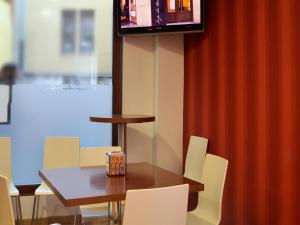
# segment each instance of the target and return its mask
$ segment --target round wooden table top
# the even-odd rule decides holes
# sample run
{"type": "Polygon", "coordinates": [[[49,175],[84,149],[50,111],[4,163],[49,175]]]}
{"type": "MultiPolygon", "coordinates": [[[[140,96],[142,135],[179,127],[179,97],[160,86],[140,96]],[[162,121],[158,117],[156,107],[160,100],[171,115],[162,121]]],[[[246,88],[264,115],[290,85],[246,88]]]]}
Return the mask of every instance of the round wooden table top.
{"type": "Polygon", "coordinates": [[[114,114],[110,115],[96,117],[92,116],[90,117],[90,121],[94,122],[105,123],[128,124],[126,123],[136,123],[151,122],[155,121],[155,117],[150,115],[136,114],[114,114]]]}

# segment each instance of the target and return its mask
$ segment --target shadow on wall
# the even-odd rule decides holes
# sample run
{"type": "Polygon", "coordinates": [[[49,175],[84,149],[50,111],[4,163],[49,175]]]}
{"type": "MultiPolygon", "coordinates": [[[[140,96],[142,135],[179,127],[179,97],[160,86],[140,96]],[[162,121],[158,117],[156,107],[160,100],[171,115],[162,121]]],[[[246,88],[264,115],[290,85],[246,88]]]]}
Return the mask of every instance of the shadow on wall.
{"type": "MultiPolygon", "coordinates": [[[[141,36],[129,36],[125,38],[126,42],[127,43],[134,47],[138,49],[144,50],[147,52],[154,52],[155,50],[155,43],[156,37],[154,36],[147,36],[149,37],[141,36]]],[[[170,35],[165,34],[163,35],[158,36],[159,42],[159,46],[163,48],[167,51],[170,52],[177,54],[183,54],[182,50],[183,49],[178,47],[178,36],[179,34],[174,35],[170,34],[170,35]]]]}
{"type": "Polygon", "coordinates": [[[154,161],[156,165],[163,168],[171,171],[178,174],[182,173],[181,169],[183,167],[181,166],[182,162],[180,156],[182,155],[177,155],[176,153],[176,149],[172,148],[170,144],[163,138],[159,135],[155,135],[154,139],[155,145],[155,150],[154,161]]]}
{"type": "MultiPolygon", "coordinates": [[[[127,127],[127,147],[128,161],[132,163],[135,162],[147,162],[152,163],[153,159],[154,146],[153,143],[153,137],[146,134],[140,131],[138,128],[139,125],[131,125],[127,127]]],[[[142,124],[143,128],[147,126],[149,126],[149,124],[142,124]]]]}
{"type": "Polygon", "coordinates": [[[180,174],[182,166],[181,156],[176,154],[176,149],[172,148],[172,146],[161,136],[157,134],[154,135],[153,132],[152,123],[142,124],[143,131],[148,131],[148,134],[140,131],[138,125],[132,125],[128,126],[127,131],[127,142],[128,162],[132,163],[137,162],[147,162],[152,163],[163,168],[180,174]]]}
{"type": "Polygon", "coordinates": [[[149,36],[145,38],[145,36],[127,36],[129,37],[125,37],[125,41],[132,46],[133,46],[138,49],[145,50],[147,52],[152,52],[154,51],[155,41],[155,37],[153,36],[149,36]]]}
{"type": "MultiPolygon", "coordinates": [[[[146,134],[137,129],[138,125],[134,125],[135,127],[128,127],[127,134],[127,141],[128,161],[132,163],[135,162],[147,162],[152,163],[165,169],[172,171],[176,173],[181,173],[181,160],[180,156],[176,155],[176,150],[171,147],[171,146],[164,138],[159,135],[155,135],[151,138],[152,133],[149,135],[146,134]]],[[[142,124],[144,130],[148,128],[143,126],[153,126],[150,124],[142,124]]]]}

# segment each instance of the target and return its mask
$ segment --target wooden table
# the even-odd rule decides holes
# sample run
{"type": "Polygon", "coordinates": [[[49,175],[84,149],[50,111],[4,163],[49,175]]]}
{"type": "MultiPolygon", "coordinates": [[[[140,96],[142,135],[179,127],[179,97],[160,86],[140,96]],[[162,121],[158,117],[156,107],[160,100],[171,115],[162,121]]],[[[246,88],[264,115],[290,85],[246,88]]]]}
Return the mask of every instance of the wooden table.
{"type": "MultiPolygon", "coordinates": [[[[49,187],[65,206],[75,206],[107,202],[111,202],[125,200],[127,190],[138,189],[157,188],[183,184],[189,184],[189,190],[190,194],[189,199],[198,195],[198,192],[204,190],[204,185],[184,177],[147,163],[129,163],[127,169],[127,174],[124,176],[118,176],[110,177],[106,175],[105,167],[85,167],[79,168],[59,169],[43,170],[38,173],[42,179],[49,187]]],[[[196,209],[197,203],[189,206],[188,210],[196,209]]]]}
{"type": "Polygon", "coordinates": [[[124,133],[123,142],[123,150],[126,155],[127,153],[127,124],[130,123],[138,123],[151,122],[155,121],[155,117],[154,116],[146,115],[125,114],[124,114],[114,114],[106,116],[94,117],[95,116],[90,117],[90,121],[94,122],[103,123],[110,123],[114,124],[123,125],[123,135],[124,133]]]}

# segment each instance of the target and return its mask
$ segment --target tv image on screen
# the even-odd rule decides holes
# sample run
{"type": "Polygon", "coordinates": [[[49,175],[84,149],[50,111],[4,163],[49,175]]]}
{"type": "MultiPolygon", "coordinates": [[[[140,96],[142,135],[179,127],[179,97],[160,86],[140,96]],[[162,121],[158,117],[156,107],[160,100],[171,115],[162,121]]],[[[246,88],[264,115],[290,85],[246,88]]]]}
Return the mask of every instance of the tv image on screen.
{"type": "Polygon", "coordinates": [[[118,0],[118,31],[119,35],[152,33],[159,33],[164,32],[168,33],[173,32],[202,32],[204,29],[204,17],[203,10],[204,0],[118,0]]]}

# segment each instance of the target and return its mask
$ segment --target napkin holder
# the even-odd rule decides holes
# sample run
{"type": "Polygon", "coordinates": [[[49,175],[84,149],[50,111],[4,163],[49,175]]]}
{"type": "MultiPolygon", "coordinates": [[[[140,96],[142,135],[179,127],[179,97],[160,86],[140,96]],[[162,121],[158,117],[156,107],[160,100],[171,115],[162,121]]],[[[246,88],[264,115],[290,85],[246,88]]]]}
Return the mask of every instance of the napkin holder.
{"type": "Polygon", "coordinates": [[[106,153],[106,168],[107,174],[108,176],[125,175],[126,173],[126,158],[125,153],[124,153],[121,151],[114,151],[106,153]]]}

